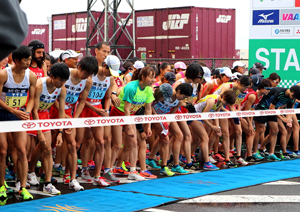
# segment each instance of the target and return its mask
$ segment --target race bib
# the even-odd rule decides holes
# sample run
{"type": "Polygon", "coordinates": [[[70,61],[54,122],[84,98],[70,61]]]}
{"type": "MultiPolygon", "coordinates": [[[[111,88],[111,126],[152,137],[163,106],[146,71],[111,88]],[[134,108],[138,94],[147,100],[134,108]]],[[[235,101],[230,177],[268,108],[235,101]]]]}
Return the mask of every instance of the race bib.
{"type": "Polygon", "coordinates": [[[27,93],[6,93],[5,103],[10,107],[14,108],[18,108],[22,107],[26,104],[27,98],[27,93]]]}

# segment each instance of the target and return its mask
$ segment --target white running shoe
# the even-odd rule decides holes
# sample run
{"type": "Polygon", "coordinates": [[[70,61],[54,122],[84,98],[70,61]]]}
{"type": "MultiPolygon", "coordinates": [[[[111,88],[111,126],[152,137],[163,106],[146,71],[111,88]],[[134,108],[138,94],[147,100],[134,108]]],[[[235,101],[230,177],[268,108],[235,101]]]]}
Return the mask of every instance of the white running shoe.
{"type": "Polygon", "coordinates": [[[209,161],[214,164],[218,162],[210,155],[209,156],[209,161]]]}
{"type": "Polygon", "coordinates": [[[244,160],[241,156],[237,161],[237,163],[241,165],[246,166],[248,165],[248,162],[244,161],[244,160]]]}
{"type": "Polygon", "coordinates": [[[36,172],[31,172],[33,173],[28,173],[27,178],[30,185],[37,186],[39,185],[39,182],[37,181],[37,177],[35,173],[36,172]]]}
{"type": "Polygon", "coordinates": [[[43,192],[48,194],[55,195],[61,194],[62,193],[58,190],[57,190],[55,186],[53,186],[50,182],[46,187],[44,183],[43,190],[43,192]]]}
{"type": "Polygon", "coordinates": [[[69,183],[69,189],[76,191],[82,191],[85,189],[76,181],[78,180],[74,179],[69,183]]]}
{"type": "Polygon", "coordinates": [[[86,181],[88,182],[92,182],[93,180],[91,176],[90,175],[89,171],[87,170],[82,170],[81,173],[81,178],[86,181]]]}
{"type": "Polygon", "coordinates": [[[129,180],[144,181],[145,179],[145,178],[140,176],[137,171],[134,172],[129,174],[128,177],[129,180]]]}
{"type": "MultiPolygon", "coordinates": [[[[20,190],[21,184],[20,186],[20,181],[16,183],[15,186],[15,192],[19,192],[20,190]]],[[[30,187],[30,185],[27,181],[26,183],[26,189],[29,189],[30,187]]]]}
{"type": "Polygon", "coordinates": [[[102,177],[96,177],[98,178],[94,178],[93,185],[99,185],[103,187],[106,187],[110,185],[110,183],[104,180],[106,179],[102,177]]]}

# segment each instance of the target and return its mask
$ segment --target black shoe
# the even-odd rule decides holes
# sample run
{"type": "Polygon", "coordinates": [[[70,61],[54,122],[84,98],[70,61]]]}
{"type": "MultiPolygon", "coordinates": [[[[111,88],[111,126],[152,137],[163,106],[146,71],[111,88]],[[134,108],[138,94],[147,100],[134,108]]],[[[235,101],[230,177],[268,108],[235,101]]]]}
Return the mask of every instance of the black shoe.
{"type": "Polygon", "coordinates": [[[228,168],[235,168],[238,166],[236,165],[232,162],[230,160],[228,161],[224,161],[223,167],[228,168]]]}
{"type": "Polygon", "coordinates": [[[199,167],[199,163],[193,163],[193,164],[189,166],[187,163],[184,167],[185,170],[192,171],[201,171],[201,169],[199,167]]]}
{"type": "Polygon", "coordinates": [[[251,163],[258,163],[262,161],[262,160],[257,159],[252,156],[246,158],[246,162],[251,163]]]}

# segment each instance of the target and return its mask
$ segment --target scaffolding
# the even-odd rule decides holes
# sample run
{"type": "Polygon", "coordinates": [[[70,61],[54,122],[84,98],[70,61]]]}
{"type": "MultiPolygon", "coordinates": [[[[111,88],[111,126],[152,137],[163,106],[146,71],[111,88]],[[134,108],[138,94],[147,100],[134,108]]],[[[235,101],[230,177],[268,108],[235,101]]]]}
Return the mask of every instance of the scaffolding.
{"type": "Polygon", "coordinates": [[[97,0],[87,0],[87,21],[86,44],[86,51],[87,55],[90,55],[90,50],[96,47],[90,44],[93,39],[97,39],[97,42],[101,41],[105,41],[110,45],[111,49],[111,54],[115,55],[124,60],[128,59],[135,55],[135,21],[134,0],[125,0],[129,6],[131,10],[126,18],[121,18],[118,13],[118,9],[122,0],[101,0],[104,9],[99,17],[94,17],[92,10],[97,0]],[[128,46],[119,44],[121,35],[125,35],[125,37],[129,40],[131,45],[128,46]],[[121,58],[118,49],[130,49],[130,52],[126,58],[121,58]],[[132,35],[130,33],[127,26],[129,25],[131,21],[133,26],[132,35]],[[95,25],[92,29],[89,28],[92,20],[95,25]],[[104,23],[100,25],[100,19],[104,17],[104,23]],[[113,33],[110,35],[108,30],[112,28],[113,33]],[[112,23],[112,26],[109,24],[112,23]]]}

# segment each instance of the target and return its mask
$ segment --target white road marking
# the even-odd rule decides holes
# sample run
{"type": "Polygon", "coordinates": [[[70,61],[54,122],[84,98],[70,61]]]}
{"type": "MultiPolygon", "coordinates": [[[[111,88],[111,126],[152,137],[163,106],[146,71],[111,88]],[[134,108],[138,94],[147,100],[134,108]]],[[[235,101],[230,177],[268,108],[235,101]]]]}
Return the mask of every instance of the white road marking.
{"type": "Polygon", "coordinates": [[[149,212],[176,212],[174,211],[165,210],[154,208],[150,208],[142,211],[149,212]]]}
{"type": "Polygon", "coordinates": [[[296,203],[300,202],[300,196],[298,195],[209,195],[205,196],[182,201],[178,203],[272,203],[276,202],[283,203],[296,203]]]}
{"type": "Polygon", "coordinates": [[[299,182],[287,181],[274,181],[276,182],[272,182],[261,184],[264,185],[286,185],[284,186],[289,185],[300,185],[300,183],[299,182]]]}

